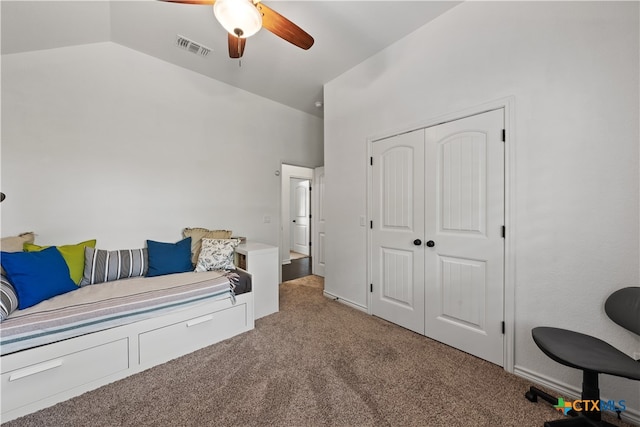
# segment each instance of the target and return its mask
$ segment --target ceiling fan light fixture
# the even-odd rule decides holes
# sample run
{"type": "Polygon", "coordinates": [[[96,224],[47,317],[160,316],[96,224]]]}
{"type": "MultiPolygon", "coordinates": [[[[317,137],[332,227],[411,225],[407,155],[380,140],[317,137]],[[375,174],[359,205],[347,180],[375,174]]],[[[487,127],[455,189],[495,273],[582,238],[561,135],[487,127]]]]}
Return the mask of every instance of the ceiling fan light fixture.
{"type": "Polygon", "coordinates": [[[228,32],[238,37],[246,38],[251,36],[258,32],[262,26],[262,16],[251,0],[217,0],[213,7],[216,18],[226,30],[228,32]]]}

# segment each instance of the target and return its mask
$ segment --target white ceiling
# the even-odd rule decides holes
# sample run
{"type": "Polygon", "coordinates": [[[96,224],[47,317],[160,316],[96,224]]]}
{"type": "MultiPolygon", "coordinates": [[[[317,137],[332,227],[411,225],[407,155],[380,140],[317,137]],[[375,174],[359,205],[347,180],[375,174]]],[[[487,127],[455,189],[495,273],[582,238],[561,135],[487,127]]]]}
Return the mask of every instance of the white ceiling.
{"type": "Polygon", "coordinates": [[[242,62],[228,58],[226,32],[215,19],[211,6],[174,4],[151,0],[85,1],[1,1],[1,53],[5,54],[108,41],[114,42],[322,118],[322,109],[315,106],[316,101],[322,101],[322,89],[324,84],[460,3],[456,1],[335,1],[331,0],[317,1],[264,1],[267,5],[298,25],[314,37],[316,43],[307,51],[298,48],[263,29],[248,39],[242,62]],[[178,33],[213,50],[205,57],[194,55],[175,46],[178,33]]]}

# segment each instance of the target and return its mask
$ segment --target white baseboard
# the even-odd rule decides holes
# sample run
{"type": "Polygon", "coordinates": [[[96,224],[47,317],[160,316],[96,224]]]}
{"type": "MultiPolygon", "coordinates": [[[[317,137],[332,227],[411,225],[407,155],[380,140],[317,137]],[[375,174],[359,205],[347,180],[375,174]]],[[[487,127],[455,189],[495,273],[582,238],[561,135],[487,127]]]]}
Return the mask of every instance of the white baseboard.
{"type": "MultiPolygon", "coordinates": [[[[530,370],[516,365],[514,368],[514,374],[531,381],[541,386],[555,391],[560,395],[566,396],[573,399],[580,399],[581,393],[581,389],[576,387],[530,370]]],[[[624,421],[629,422],[636,425],[640,425],[640,410],[633,408],[627,408],[621,415],[624,421]]],[[[602,400],[609,400],[606,396],[602,396],[602,400]]]]}
{"type": "Polygon", "coordinates": [[[323,295],[326,297],[344,304],[350,307],[364,312],[367,313],[367,308],[360,305],[350,301],[334,295],[326,291],[323,291],[323,295]]]}

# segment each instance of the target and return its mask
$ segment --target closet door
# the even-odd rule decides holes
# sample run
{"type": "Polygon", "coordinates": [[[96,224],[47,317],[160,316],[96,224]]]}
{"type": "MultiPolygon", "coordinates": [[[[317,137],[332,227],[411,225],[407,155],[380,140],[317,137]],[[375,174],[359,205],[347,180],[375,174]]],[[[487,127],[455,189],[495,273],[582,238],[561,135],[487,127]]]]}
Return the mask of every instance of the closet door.
{"type": "Polygon", "coordinates": [[[425,129],[426,157],[426,190],[425,197],[426,241],[430,244],[425,249],[426,323],[425,332],[427,336],[499,365],[503,366],[503,298],[504,240],[502,236],[504,221],[504,144],[502,140],[503,110],[496,110],[425,129]]]}
{"type": "Polygon", "coordinates": [[[504,221],[504,144],[502,140],[504,110],[500,109],[374,142],[372,146],[372,161],[371,304],[372,314],[502,366],[504,349],[502,332],[504,277],[504,240],[502,236],[504,221]]]}
{"type": "Polygon", "coordinates": [[[424,224],[424,130],[419,130],[372,143],[372,253],[372,276],[371,293],[372,314],[424,335],[424,224]]]}

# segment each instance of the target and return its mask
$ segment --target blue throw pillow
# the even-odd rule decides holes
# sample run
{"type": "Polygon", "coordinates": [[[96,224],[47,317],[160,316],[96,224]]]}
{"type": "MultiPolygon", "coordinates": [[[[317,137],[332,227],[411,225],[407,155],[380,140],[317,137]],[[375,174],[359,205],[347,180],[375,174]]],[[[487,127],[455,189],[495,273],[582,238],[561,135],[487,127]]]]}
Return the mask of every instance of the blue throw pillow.
{"type": "Polygon", "coordinates": [[[7,274],[8,279],[13,286],[18,296],[18,309],[24,309],[57,295],[78,289],[78,288],[70,277],[69,269],[59,250],[53,246],[38,252],[18,252],[10,253],[0,252],[0,261],[7,274]]]}
{"type": "Polygon", "coordinates": [[[176,243],[166,243],[147,240],[148,260],[148,271],[146,276],[150,277],[183,272],[192,271],[193,269],[191,262],[191,237],[188,237],[176,243]]]}

